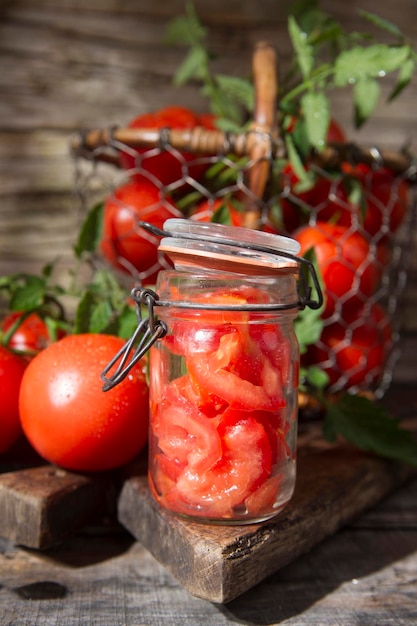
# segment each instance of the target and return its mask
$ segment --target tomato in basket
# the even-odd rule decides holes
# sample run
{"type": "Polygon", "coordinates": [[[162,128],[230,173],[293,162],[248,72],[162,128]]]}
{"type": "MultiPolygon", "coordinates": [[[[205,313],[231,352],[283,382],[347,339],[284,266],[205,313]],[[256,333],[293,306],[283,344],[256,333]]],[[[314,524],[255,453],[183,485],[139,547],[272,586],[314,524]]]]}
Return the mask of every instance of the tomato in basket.
{"type": "Polygon", "coordinates": [[[375,303],[368,307],[361,307],[356,310],[351,309],[345,316],[347,320],[334,322],[325,327],[318,343],[309,348],[306,360],[309,364],[319,365],[329,376],[329,384],[333,385],[339,382],[343,383],[344,388],[355,386],[362,388],[369,389],[380,381],[389,354],[392,346],[392,330],[390,320],[384,309],[379,304],[375,303]]]}
{"type": "MultiPolygon", "coordinates": [[[[138,179],[149,178],[153,183],[167,185],[176,181],[181,181],[185,173],[199,180],[207,166],[202,162],[195,162],[198,156],[189,152],[178,152],[174,150],[137,148],[138,149],[126,148],[121,154],[121,164],[125,169],[134,171],[133,175],[138,179]]],[[[214,116],[203,117],[185,107],[171,105],[155,111],[145,113],[137,116],[128,124],[128,128],[135,129],[167,129],[168,134],[170,129],[177,130],[189,130],[203,124],[209,129],[214,128],[214,116]]]]}
{"type": "Polygon", "coordinates": [[[328,316],[333,313],[337,305],[346,308],[350,306],[356,306],[369,298],[376,290],[382,274],[382,267],[378,260],[373,258],[369,244],[366,238],[358,232],[343,226],[320,221],[313,226],[307,225],[299,229],[294,233],[294,237],[301,245],[300,255],[306,255],[311,249],[314,253],[324,285],[325,305],[323,315],[328,316]]]}
{"type": "Polygon", "coordinates": [[[117,188],[114,193],[107,196],[104,206],[103,225],[103,232],[100,246],[101,252],[111,265],[127,273],[133,273],[138,272],[141,276],[143,284],[154,284],[158,272],[163,266],[170,267],[168,261],[158,253],[159,237],[150,233],[138,225],[139,221],[147,222],[161,229],[165,221],[170,218],[183,216],[170,199],[164,195],[158,187],[145,180],[127,182],[117,188]]]}

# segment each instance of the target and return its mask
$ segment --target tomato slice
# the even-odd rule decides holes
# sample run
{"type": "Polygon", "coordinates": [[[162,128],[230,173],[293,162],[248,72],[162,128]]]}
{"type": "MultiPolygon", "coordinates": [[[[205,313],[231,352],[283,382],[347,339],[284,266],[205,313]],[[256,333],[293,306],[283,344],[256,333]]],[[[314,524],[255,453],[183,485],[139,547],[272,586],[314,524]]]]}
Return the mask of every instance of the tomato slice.
{"type": "Polygon", "coordinates": [[[178,479],[175,490],[171,492],[170,507],[174,506],[181,512],[193,510],[197,514],[215,517],[231,517],[241,506],[243,515],[245,511],[244,500],[269,477],[271,469],[271,450],[269,440],[264,428],[255,418],[245,412],[228,410],[224,415],[219,425],[218,432],[222,439],[223,455],[219,462],[206,471],[198,472],[195,468],[187,467],[178,479]]]}
{"type": "Polygon", "coordinates": [[[186,358],[186,365],[191,378],[199,388],[203,388],[208,393],[220,397],[232,407],[249,411],[254,410],[277,410],[285,405],[279,373],[269,360],[263,355],[254,342],[249,343],[240,332],[230,332],[220,338],[219,349],[209,355],[189,354],[186,358]]]}
{"type": "Polygon", "coordinates": [[[208,469],[220,459],[222,454],[221,441],[214,422],[208,418],[183,394],[183,390],[189,386],[188,377],[184,376],[168,385],[153,417],[153,434],[157,439],[157,445],[166,457],[188,465],[200,472],[208,469]]]}

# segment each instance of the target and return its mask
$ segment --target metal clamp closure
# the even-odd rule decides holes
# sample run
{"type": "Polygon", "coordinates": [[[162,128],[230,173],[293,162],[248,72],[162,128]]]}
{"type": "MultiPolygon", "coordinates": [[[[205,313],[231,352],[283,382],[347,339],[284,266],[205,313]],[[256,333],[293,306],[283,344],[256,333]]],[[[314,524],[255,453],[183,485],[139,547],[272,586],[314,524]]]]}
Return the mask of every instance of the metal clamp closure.
{"type": "Polygon", "coordinates": [[[101,378],[104,382],[103,391],[108,391],[124,380],[131,370],[148,351],[156,341],[167,333],[167,328],[164,322],[157,320],[154,313],[154,309],[155,303],[158,299],[158,295],[150,289],[134,288],[131,293],[131,295],[135,302],[138,321],[138,325],[132,336],[116,354],[101,373],[101,378]],[[141,305],[146,305],[148,313],[147,318],[142,318],[141,305]],[[116,364],[118,365],[112,374],[108,375],[116,364]]]}

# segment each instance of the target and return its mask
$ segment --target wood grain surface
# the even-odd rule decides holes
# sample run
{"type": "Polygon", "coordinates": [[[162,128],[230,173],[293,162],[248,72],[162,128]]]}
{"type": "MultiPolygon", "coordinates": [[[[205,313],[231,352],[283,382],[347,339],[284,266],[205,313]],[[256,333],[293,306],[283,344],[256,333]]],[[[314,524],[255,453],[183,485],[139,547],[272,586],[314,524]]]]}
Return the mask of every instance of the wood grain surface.
{"type": "Polygon", "coordinates": [[[417,481],[413,480],[352,524],[347,526],[228,604],[220,605],[194,597],[138,542],[122,529],[111,524],[88,527],[60,546],[41,553],[16,547],[9,541],[0,538],[0,623],[9,626],[218,626],[237,624],[268,626],[278,625],[291,626],[411,626],[417,622],[417,607],[415,575],[417,564],[417,481]]]}
{"type": "Polygon", "coordinates": [[[156,505],[149,490],[146,476],[136,475],[125,482],[118,501],[119,520],[184,586],[193,595],[218,603],[228,603],[305,552],[371,507],[412,475],[409,468],[359,453],[344,445],[330,446],[323,441],[320,424],[307,425],[299,436],[296,490],[290,503],[277,517],[261,524],[234,526],[208,525],[189,521],[173,515],[156,505]]]}

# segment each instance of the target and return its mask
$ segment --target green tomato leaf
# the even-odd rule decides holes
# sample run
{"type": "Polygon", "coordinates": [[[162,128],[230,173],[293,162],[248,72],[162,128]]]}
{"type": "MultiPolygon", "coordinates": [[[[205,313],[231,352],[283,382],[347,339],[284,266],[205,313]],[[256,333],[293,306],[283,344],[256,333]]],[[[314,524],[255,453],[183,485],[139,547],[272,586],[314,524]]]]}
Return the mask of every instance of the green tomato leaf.
{"type": "Polygon", "coordinates": [[[87,289],[82,296],[77,307],[74,323],[74,333],[78,334],[86,332],[90,332],[94,333],[103,332],[110,324],[112,317],[112,309],[108,301],[101,301],[94,292],[87,289]]]}
{"type": "Polygon", "coordinates": [[[307,391],[312,389],[319,390],[324,390],[327,386],[329,382],[329,378],[326,372],[323,371],[320,367],[316,366],[310,366],[306,368],[300,368],[300,379],[302,380],[301,389],[307,391]]]}
{"type": "Polygon", "coordinates": [[[119,313],[117,321],[118,324],[117,335],[122,338],[127,340],[132,336],[138,325],[138,321],[135,309],[130,306],[125,305],[123,309],[119,313]]]}
{"type": "Polygon", "coordinates": [[[384,408],[377,405],[365,397],[344,394],[336,403],[326,403],[326,412],[323,427],[324,437],[333,443],[338,434],[363,451],[371,452],[386,458],[403,462],[417,467],[417,442],[410,432],[402,428],[399,421],[391,417],[384,408]]]}
{"type": "Polygon", "coordinates": [[[310,75],[314,66],[314,48],[309,44],[307,35],[298,25],[294,17],[290,15],[288,21],[288,31],[295,53],[297,62],[304,79],[307,79],[310,75]]]}
{"type": "Polygon", "coordinates": [[[290,135],[286,135],[285,140],[289,161],[293,170],[299,181],[296,187],[297,191],[301,191],[305,188],[307,189],[311,187],[311,179],[312,175],[311,172],[307,171],[300,156],[290,135]]]}
{"type": "Polygon", "coordinates": [[[374,44],[367,47],[358,46],[342,52],[336,59],[334,69],[335,72],[334,77],[336,85],[341,87],[354,84],[358,81],[368,78],[380,78],[393,71],[400,69],[409,56],[409,47],[405,46],[393,47],[383,44],[374,44]]]}
{"type": "Polygon", "coordinates": [[[309,346],[317,342],[321,335],[323,328],[323,321],[321,318],[321,314],[320,309],[311,309],[308,306],[298,313],[298,315],[294,323],[294,327],[300,349],[300,354],[305,354],[309,346]]]}
{"type": "Polygon", "coordinates": [[[78,259],[82,257],[83,252],[95,252],[98,248],[102,237],[103,227],[103,219],[104,203],[98,203],[90,210],[80,230],[77,241],[74,247],[74,251],[78,259]]]}
{"type": "Polygon", "coordinates": [[[25,283],[15,289],[12,294],[9,304],[9,308],[14,311],[27,311],[39,308],[44,302],[46,286],[43,278],[33,275],[28,275],[26,278],[25,283]]]}
{"type": "Polygon", "coordinates": [[[173,83],[178,86],[184,85],[191,80],[196,79],[200,80],[204,78],[206,74],[207,59],[207,55],[204,49],[200,47],[196,47],[190,49],[184,60],[177,69],[173,78],[173,83]]]}
{"type": "Polygon", "coordinates": [[[411,82],[416,67],[416,63],[414,59],[410,57],[405,62],[401,67],[398,76],[397,82],[388,99],[389,102],[393,101],[409,84],[411,82]]]}
{"type": "Polygon", "coordinates": [[[197,42],[203,41],[207,35],[207,28],[203,25],[196,12],[193,2],[186,2],[186,15],[177,17],[170,21],[167,28],[165,39],[167,43],[176,44],[194,45],[197,42]]]}
{"type": "Polygon", "coordinates": [[[327,133],[330,121],[330,111],[328,99],[323,92],[307,92],[301,99],[301,107],[305,119],[307,132],[310,144],[319,150],[325,147],[327,133]]]}
{"type": "Polygon", "coordinates": [[[229,76],[222,74],[216,74],[216,80],[222,93],[226,94],[231,99],[241,104],[249,111],[253,111],[255,99],[253,84],[249,81],[239,77],[229,76]]]}
{"type": "Polygon", "coordinates": [[[379,83],[375,79],[369,78],[362,78],[356,82],[353,89],[355,114],[355,122],[356,128],[360,128],[365,121],[370,117],[376,108],[381,91],[379,83]]]}
{"type": "Polygon", "coordinates": [[[106,330],[111,324],[113,320],[113,311],[111,306],[109,302],[105,300],[94,303],[94,304],[90,311],[91,312],[89,323],[89,332],[94,333],[101,333],[106,331],[106,330]]]}
{"type": "Polygon", "coordinates": [[[363,10],[359,10],[359,14],[373,24],[382,29],[401,40],[404,38],[402,33],[400,29],[396,25],[389,21],[371,12],[363,10]]]}

